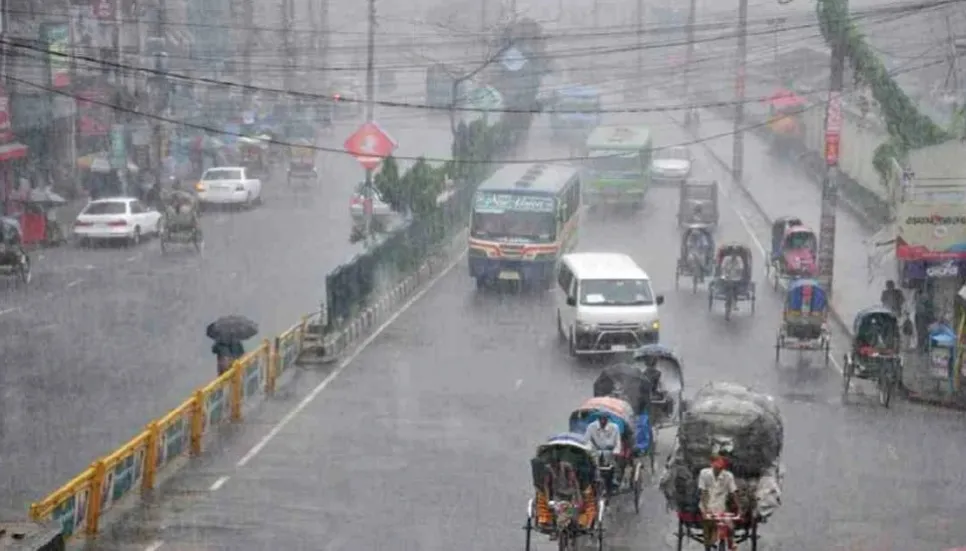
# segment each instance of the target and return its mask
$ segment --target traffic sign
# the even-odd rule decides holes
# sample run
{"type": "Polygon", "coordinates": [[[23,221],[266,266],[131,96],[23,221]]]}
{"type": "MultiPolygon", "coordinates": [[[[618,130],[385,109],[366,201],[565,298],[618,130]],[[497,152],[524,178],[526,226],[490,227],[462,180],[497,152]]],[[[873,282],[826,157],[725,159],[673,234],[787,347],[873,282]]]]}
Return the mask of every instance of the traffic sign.
{"type": "Polygon", "coordinates": [[[399,144],[376,122],[371,121],[362,125],[358,130],[348,137],[344,143],[344,149],[356,158],[365,169],[372,170],[379,166],[383,159],[393,153],[399,144]]]}

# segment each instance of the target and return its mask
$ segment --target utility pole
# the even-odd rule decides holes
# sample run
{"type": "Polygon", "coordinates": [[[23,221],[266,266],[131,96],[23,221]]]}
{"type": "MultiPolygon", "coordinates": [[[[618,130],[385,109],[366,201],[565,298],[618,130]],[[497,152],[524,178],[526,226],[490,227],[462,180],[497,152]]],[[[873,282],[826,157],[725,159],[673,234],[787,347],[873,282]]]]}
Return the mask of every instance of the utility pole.
{"type": "MultiPolygon", "coordinates": [[[[375,0],[368,0],[368,23],[366,77],[366,93],[365,116],[367,122],[373,122],[374,116],[375,99],[374,94],[376,11],[375,0]]],[[[373,172],[370,168],[365,170],[365,178],[366,199],[365,203],[365,236],[368,241],[371,236],[373,214],[372,209],[372,200],[374,196],[373,181],[373,172]]]]}
{"type": "MultiPolygon", "coordinates": [[[[686,102],[691,100],[691,81],[693,69],[695,42],[696,9],[697,5],[697,0],[690,0],[687,24],[686,66],[684,77],[684,92],[683,97],[686,102]]],[[[690,108],[686,114],[686,121],[690,123],[692,116],[693,108],[690,108]]]]}
{"type": "Polygon", "coordinates": [[[748,0],[740,0],[739,9],[739,19],[736,66],[736,98],[734,123],[733,146],[732,173],[733,179],[740,184],[743,180],[744,138],[744,113],[746,94],[745,86],[747,54],[747,32],[748,0]]]}
{"type": "MultiPolygon", "coordinates": [[[[643,89],[644,81],[644,26],[645,20],[644,7],[644,0],[637,0],[637,39],[636,43],[637,53],[637,76],[636,81],[639,89],[643,89]]],[[[623,85],[628,87],[628,82],[623,85]]]]}
{"type": "Polygon", "coordinates": [[[297,64],[298,66],[293,38],[294,14],[294,0],[282,0],[281,5],[282,11],[284,47],[285,57],[291,62],[285,70],[285,79],[284,79],[286,90],[294,90],[294,86],[297,64]]]}
{"type": "MultiPolygon", "coordinates": [[[[329,64],[330,41],[329,22],[329,0],[321,0],[320,10],[321,44],[321,51],[318,57],[323,68],[328,68],[329,64]]],[[[322,79],[323,90],[328,90],[328,80],[329,70],[324,70],[321,75],[322,79]]]]}
{"type": "MultiPolygon", "coordinates": [[[[166,4],[165,0],[158,0],[156,26],[153,35],[157,38],[156,43],[162,48],[161,52],[153,52],[154,70],[162,69],[161,62],[162,56],[165,52],[167,43],[166,34],[167,29],[166,4]]],[[[155,155],[158,169],[155,174],[157,187],[161,190],[161,168],[164,163],[164,135],[162,117],[157,117],[153,125],[153,141],[155,148],[155,155]]],[[[158,84],[151,88],[158,97],[152,98],[156,109],[160,112],[161,105],[160,96],[167,91],[166,75],[157,74],[153,78],[158,84]]]]}
{"type": "MultiPolygon", "coordinates": [[[[241,2],[243,11],[243,31],[246,36],[243,49],[243,81],[247,87],[253,85],[252,78],[252,56],[256,34],[254,27],[254,2],[250,0],[235,0],[241,2]]],[[[244,97],[251,97],[250,89],[245,88],[244,97]]]]}
{"type": "MultiPolygon", "coordinates": [[[[592,12],[593,38],[591,42],[596,48],[598,45],[597,39],[599,38],[599,8],[600,0],[594,0],[592,12]]],[[[595,81],[599,80],[598,78],[599,74],[598,73],[597,64],[595,64],[592,73],[595,81]]]]}
{"type": "Polygon", "coordinates": [[[768,18],[767,23],[772,27],[773,33],[773,60],[776,66],[777,71],[777,66],[779,50],[779,33],[782,27],[786,23],[786,18],[782,17],[776,17],[772,18],[768,18]]]}
{"type": "MultiPolygon", "coordinates": [[[[826,107],[825,138],[826,171],[824,176],[821,208],[819,244],[819,279],[831,300],[833,293],[837,205],[838,199],[838,166],[843,117],[842,112],[842,92],[844,83],[845,61],[847,50],[846,33],[848,25],[845,20],[839,23],[840,33],[836,36],[832,47],[830,85],[828,100],[826,107]]],[[[848,4],[845,0],[845,13],[848,18],[848,4]]]]}

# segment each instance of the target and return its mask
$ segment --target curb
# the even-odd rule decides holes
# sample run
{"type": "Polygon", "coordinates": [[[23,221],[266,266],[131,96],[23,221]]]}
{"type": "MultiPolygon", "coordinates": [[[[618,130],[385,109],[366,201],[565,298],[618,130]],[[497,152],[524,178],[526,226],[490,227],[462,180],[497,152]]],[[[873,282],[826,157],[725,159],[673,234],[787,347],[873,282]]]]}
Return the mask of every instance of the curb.
{"type": "Polygon", "coordinates": [[[372,300],[369,305],[345,324],[343,328],[323,338],[322,345],[324,353],[321,363],[330,363],[336,360],[356,343],[368,336],[376,328],[397,312],[399,307],[407,301],[429,281],[452,263],[456,255],[462,254],[465,247],[467,229],[459,232],[437,252],[431,255],[418,269],[402,279],[387,292],[372,300]]]}
{"type": "MultiPolygon", "coordinates": [[[[906,400],[912,403],[927,405],[958,411],[966,411],[966,405],[929,397],[911,390],[904,382],[900,380],[900,389],[906,400]]],[[[769,223],[773,222],[771,217],[743,183],[735,181],[732,177],[731,181],[735,186],[749,201],[757,212],[769,223]]],[[[851,322],[847,322],[833,305],[829,309],[833,321],[849,338],[854,338],[851,326],[851,322]]],[[[711,148],[704,142],[700,142],[701,146],[716,163],[730,175],[732,169],[729,163],[717,156],[711,148]]],[[[671,121],[693,137],[698,138],[683,123],[673,116],[665,114],[671,121]]],[[[860,218],[863,224],[869,219],[863,215],[860,218]]]]}

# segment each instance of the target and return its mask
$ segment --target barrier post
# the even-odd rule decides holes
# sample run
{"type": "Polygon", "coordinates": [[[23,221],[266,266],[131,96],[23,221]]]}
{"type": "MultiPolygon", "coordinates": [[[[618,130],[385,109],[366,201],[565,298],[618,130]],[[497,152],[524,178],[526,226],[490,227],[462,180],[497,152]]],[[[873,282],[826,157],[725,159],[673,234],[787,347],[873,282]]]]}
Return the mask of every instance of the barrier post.
{"type": "Polygon", "coordinates": [[[191,442],[191,455],[198,456],[202,453],[202,441],[204,429],[204,394],[202,390],[197,390],[193,396],[194,405],[192,410],[190,444],[191,442]]]}
{"type": "MultiPolygon", "coordinates": [[[[298,344],[297,349],[300,354],[302,352],[304,340],[311,317],[311,315],[303,315],[301,321],[301,325],[299,329],[299,333],[297,339],[298,344]]],[[[322,322],[320,313],[320,323],[322,322]]]]}
{"type": "Polygon", "coordinates": [[[160,443],[160,426],[157,421],[153,421],[147,426],[148,438],[146,446],[144,473],[142,479],[142,492],[146,492],[154,489],[157,467],[158,448],[160,443]]]}
{"type": "Polygon", "coordinates": [[[101,514],[103,486],[107,467],[101,459],[92,464],[94,475],[91,481],[89,507],[87,513],[85,530],[87,535],[92,536],[98,532],[100,512],[101,514]]]}
{"type": "Polygon", "coordinates": [[[266,377],[266,386],[265,391],[267,395],[273,395],[275,390],[277,376],[279,371],[278,367],[279,357],[279,348],[280,344],[279,337],[276,336],[269,347],[269,358],[266,377]]]}
{"type": "Polygon", "coordinates": [[[241,420],[242,416],[243,387],[243,374],[242,363],[236,360],[231,367],[230,391],[231,401],[230,407],[231,413],[231,421],[236,422],[241,420]]]}

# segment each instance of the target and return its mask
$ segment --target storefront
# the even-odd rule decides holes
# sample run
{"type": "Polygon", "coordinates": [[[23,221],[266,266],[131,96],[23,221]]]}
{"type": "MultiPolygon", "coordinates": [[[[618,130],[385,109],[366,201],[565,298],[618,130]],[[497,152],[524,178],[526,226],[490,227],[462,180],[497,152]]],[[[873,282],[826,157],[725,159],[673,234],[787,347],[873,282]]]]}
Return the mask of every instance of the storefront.
{"type": "Polygon", "coordinates": [[[919,203],[905,202],[898,209],[898,231],[896,241],[896,256],[899,262],[903,286],[927,292],[933,300],[938,315],[951,319],[954,309],[954,298],[966,279],[966,217],[960,204],[919,203]]]}
{"type": "Polygon", "coordinates": [[[25,170],[25,163],[29,148],[23,143],[16,141],[12,117],[12,105],[5,89],[0,86],[0,213],[7,214],[14,214],[14,201],[17,197],[20,179],[25,170]]]}

